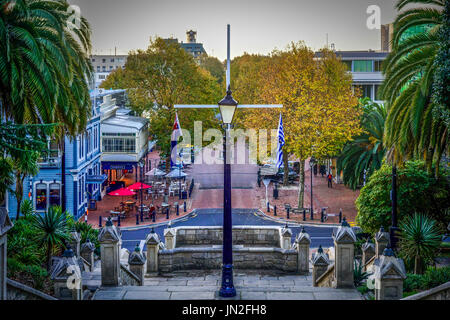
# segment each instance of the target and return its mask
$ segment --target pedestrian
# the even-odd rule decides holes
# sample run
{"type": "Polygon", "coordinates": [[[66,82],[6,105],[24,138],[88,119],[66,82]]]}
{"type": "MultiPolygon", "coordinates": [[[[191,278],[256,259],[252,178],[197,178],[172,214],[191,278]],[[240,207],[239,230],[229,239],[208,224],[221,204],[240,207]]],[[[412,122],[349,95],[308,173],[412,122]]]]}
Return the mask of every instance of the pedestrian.
{"type": "Polygon", "coordinates": [[[328,179],[328,188],[332,188],[332,176],[331,172],[330,172],[327,177],[328,179]]]}
{"type": "Polygon", "coordinates": [[[316,163],[313,168],[314,174],[314,176],[317,176],[318,172],[318,166],[316,163]]]}
{"type": "Polygon", "coordinates": [[[326,172],[325,167],[325,165],[320,165],[320,171],[322,178],[323,178],[326,172]]]}

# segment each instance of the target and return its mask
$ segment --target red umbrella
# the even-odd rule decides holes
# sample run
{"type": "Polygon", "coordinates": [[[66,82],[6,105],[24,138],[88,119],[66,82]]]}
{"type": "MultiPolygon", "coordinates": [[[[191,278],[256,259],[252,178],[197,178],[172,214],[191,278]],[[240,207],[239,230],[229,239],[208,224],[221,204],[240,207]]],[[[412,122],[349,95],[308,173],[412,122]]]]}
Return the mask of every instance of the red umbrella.
{"type": "Polygon", "coordinates": [[[126,188],[123,188],[116,190],[112,192],[108,193],[108,195],[115,196],[128,196],[135,195],[136,193],[126,188]]]}
{"type": "Polygon", "coordinates": [[[127,189],[131,190],[135,190],[148,189],[152,187],[150,186],[140,182],[136,182],[138,183],[135,183],[127,187],[127,189]]]}

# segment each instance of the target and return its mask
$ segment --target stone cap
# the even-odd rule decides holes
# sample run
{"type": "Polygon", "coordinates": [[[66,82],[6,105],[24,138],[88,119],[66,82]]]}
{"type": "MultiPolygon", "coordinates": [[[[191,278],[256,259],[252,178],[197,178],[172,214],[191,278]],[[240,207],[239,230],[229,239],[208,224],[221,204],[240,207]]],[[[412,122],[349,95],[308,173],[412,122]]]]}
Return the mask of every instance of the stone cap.
{"type": "Polygon", "coordinates": [[[81,279],[81,271],[77,260],[72,250],[70,249],[65,250],[62,257],[58,257],[54,259],[54,262],[50,271],[50,276],[52,280],[66,280],[70,276],[74,275],[77,279],[81,279]],[[72,269],[72,272],[66,272],[69,267],[72,269]]]}
{"type": "Polygon", "coordinates": [[[316,254],[313,255],[312,260],[312,264],[315,265],[329,265],[329,259],[328,254],[324,253],[322,246],[320,245],[318,250],[316,254]]]}
{"type": "Polygon", "coordinates": [[[340,243],[352,243],[356,242],[356,236],[353,230],[346,220],[345,216],[344,218],[341,226],[333,231],[333,238],[335,242],[340,243]]]}
{"type": "Polygon", "coordinates": [[[304,226],[303,226],[300,233],[298,235],[296,239],[296,243],[309,244],[311,243],[310,235],[307,233],[306,232],[304,226]]]}
{"type": "Polygon", "coordinates": [[[91,242],[89,238],[88,238],[86,242],[81,245],[81,252],[86,252],[90,253],[94,251],[95,249],[95,245],[91,242]]]}
{"type": "Polygon", "coordinates": [[[137,244],[134,251],[129,255],[128,262],[129,265],[141,265],[145,264],[146,260],[145,256],[142,253],[140,249],[139,244],[137,244]]]}
{"type": "Polygon", "coordinates": [[[105,225],[100,231],[98,237],[99,242],[116,243],[120,241],[121,239],[121,231],[113,225],[110,217],[109,216],[108,220],[105,225]]]}
{"type": "Polygon", "coordinates": [[[390,241],[390,237],[389,233],[384,230],[383,226],[382,226],[379,231],[375,234],[375,240],[378,242],[388,242],[390,241]]]}
{"type": "Polygon", "coordinates": [[[154,229],[152,229],[152,230],[147,236],[145,241],[147,245],[152,245],[159,244],[160,242],[159,236],[154,231],[154,229]]]}
{"type": "Polygon", "coordinates": [[[7,211],[6,208],[0,208],[0,236],[4,235],[10,229],[13,227],[13,224],[10,219],[7,211]]]}
{"type": "Polygon", "coordinates": [[[172,228],[167,228],[169,229],[164,229],[164,237],[170,236],[174,237],[176,234],[176,230],[175,230],[172,228]]]}
{"type": "Polygon", "coordinates": [[[371,251],[375,252],[375,245],[367,240],[361,247],[362,251],[366,252],[367,251],[371,251]]]}
{"type": "Polygon", "coordinates": [[[396,258],[391,248],[386,248],[383,254],[380,258],[376,259],[374,263],[374,275],[376,279],[406,279],[406,271],[404,263],[402,259],[396,258]]]}
{"type": "Polygon", "coordinates": [[[70,232],[70,240],[72,241],[79,242],[81,241],[81,237],[80,233],[76,232],[77,231],[74,231],[70,232]]]}
{"type": "Polygon", "coordinates": [[[284,227],[280,230],[281,236],[286,237],[291,237],[292,235],[292,230],[286,226],[287,227],[284,227]]]}

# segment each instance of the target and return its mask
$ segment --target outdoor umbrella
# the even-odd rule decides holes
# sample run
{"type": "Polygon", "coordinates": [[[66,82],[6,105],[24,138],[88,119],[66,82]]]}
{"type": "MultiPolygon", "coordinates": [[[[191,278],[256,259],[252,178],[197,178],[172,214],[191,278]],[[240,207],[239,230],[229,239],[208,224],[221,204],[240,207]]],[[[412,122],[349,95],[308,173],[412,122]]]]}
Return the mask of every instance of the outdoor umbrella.
{"type": "Polygon", "coordinates": [[[174,169],[165,176],[166,178],[170,178],[179,179],[184,178],[188,175],[179,169],[174,169]]]}
{"type": "Polygon", "coordinates": [[[147,189],[151,188],[151,186],[140,182],[136,182],[138,183],[135,183],[127,187],[126,189],[133,190],[133,191],[136,190],[147,189]]]}
{"type": "Polygon", "coordinates": [[[144,175],[151,176],[157,176],[161,177],[165,175],[166,173],[163,171],[157,168],[153,168],[153,169],[149,171],[144,175]]]}
{"type": "Polygon", "coordinates": [[[122,196],[122,203],[123,201],[123,197],[126,196],[131,196],[136,194],[136,193],[126,188],[122,188],[117,190],[116,190],[112,192],[108,193],[108,195],[115,196],[122,196]]]}

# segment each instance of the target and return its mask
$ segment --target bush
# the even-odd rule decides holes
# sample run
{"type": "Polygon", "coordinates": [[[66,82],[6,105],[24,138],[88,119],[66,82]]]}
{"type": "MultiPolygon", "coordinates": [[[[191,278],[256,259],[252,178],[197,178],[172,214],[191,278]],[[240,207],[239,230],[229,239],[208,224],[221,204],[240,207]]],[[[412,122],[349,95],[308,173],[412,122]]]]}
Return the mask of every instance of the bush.
{"type": "MultiPolygon", "coordinates": [[[[446,228],[450,220],[450,215],[447,214],[450,201],[450,183],[445,177],[445,172],[437,179],[427,172],[422,161],[410,161],[405,163],[405,166],[397,169],[398,181],[397,193],[398,199],[398,217],[400,222],[405,216],[420,212],[426,214],[439,222],[441,228],[446,228]]],[[[356,206],[358,211],[357,220],[358,225],[366,232],[372,234],[376,233],[382,225],[387,231],[391,223],[391,203],[390,196],[392,167],[385,164],[371,176],[365,187],[361,189],[360,195],[356,201],[356,206]]]]}
{"type": "Polygon", "coordinates": [[[43,268],[39,266],[35,265],[27,265],[29,266],[25,266],[25,270],[24,271],[28,273],[32,277],[33,281],[33,287],[38,290],[42,289],[43,287],[44,282],[48,275],[47,271],[43,268]]]}
{"type": "Polygon", "coordinates": [[[421,275],[411,274],[407,274],[407,278],[404,281],[404,291],[408,292],[420,290],[428,290],[450,281],[450,267],[440,268],[436,269],[432,268],[428,268],[425,274],[421,275]]]}

